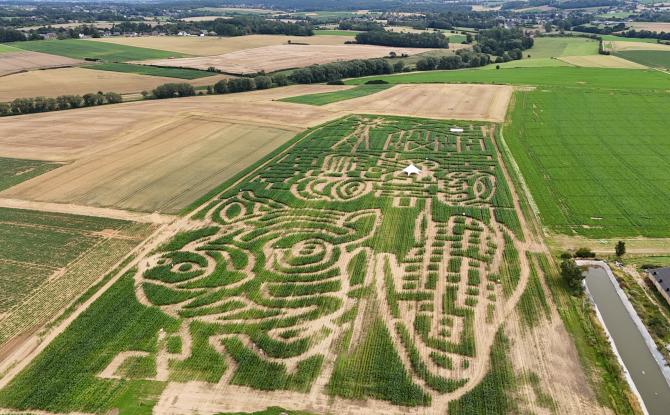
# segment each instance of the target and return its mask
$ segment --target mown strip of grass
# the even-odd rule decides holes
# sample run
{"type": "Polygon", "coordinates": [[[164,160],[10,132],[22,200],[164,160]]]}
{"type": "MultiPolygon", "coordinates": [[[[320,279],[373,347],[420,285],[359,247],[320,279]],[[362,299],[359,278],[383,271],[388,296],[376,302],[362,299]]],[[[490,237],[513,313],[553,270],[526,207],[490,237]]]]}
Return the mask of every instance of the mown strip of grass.
{"type": "Polygon", "coordinates": [[[280,101],[304,104],[320,106],[336,102],[360,97],[365,96],[379,92],[389,88],[394,85],[386,84],[379,84],[375,85],[362,85],[349,89],[331,92],[303,95],[281,99],[280,101]]]}
{"type": "Polygon", "coordinates": [[[104,63],[100,64],[85,66],[85,68],[106,71],[127,73],[131,73],[143,75],[167,77],[191,80],[215,75],[215,72],[210,72],[192,69],[165,67],[160,67],[122,63],[104,63]]]}
{"type": "Polygon", "coordinates": [[[417,72],[350,79],[345,84],[356,85],[363,84],[368,81],[380,79],[394,84],[411,83],[474,83],[497,84],[562,86],[586,89],[596,88],[629,90],[633,89],[656,90],[665,90],[670,89],[670,76],[655,70],[650,70],[607,68],[551,67],[540,67],[538,68],[507,68],[498,70],[482,69],[473,69],[417,72]]]}

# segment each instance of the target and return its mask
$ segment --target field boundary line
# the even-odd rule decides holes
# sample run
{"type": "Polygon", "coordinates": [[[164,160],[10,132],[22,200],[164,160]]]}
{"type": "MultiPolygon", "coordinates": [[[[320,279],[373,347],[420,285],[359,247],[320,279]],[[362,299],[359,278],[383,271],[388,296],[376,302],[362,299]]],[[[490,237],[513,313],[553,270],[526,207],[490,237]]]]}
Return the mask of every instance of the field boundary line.
{"type": "Polygon", "coordinates": [[[60,213],[84,216],[90,216],[111,219],[123,220],[141,223],[156,224],[166,224],[175,220],[177,216],[163,214],[156,212],[152,213],[136,212],[111,208],[104,208],[81,205],[49,202],[41,202],[18,199],[4,198],[0,198],[0,208],[9,208],[30,210],[55,213],[60,213]]]}

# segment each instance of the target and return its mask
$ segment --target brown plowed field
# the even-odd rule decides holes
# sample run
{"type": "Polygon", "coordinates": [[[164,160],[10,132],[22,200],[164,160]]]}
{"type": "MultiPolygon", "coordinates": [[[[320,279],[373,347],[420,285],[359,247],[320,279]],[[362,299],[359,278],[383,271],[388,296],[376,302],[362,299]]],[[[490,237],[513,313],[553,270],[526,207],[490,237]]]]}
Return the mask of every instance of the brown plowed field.
{"type": "MultiPolygon", "coordinates": [[[[257,73],[262,71],[271,72],[287,69],[347,60],[374,58],[388,56],[390,52],[412,55],[433,50],[418,48],[397,48],[381,46],[365,45],[294,45],[282,44],[278,45],[241,50],[220,55],[190,58],[149,60],[134,63],[161,66],[170,66],[206,70],[210,67],[214,67],[225,73],[238,74],[246,74],[257,73]]],[[[331,36],[318,36],[326,38],[331,36]]]]}
{"type": "MultiPolygon", "coordinates": [[[[82,61],[65,57],[36,52],[23,51],[19,52],[11,52],[0,54],[0,76],[33,69],[38,69],[62,67],[77,65],[83,63],[82,61]]],[[[6,79],[2,79],[2,85],[6,84],[6,79]]]]}

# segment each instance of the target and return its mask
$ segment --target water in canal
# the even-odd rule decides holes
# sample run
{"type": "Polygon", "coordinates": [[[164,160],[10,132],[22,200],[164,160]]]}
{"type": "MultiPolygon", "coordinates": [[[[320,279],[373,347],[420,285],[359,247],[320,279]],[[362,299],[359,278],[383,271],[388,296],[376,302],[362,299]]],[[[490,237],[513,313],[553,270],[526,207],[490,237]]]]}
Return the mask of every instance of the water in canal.
{"type": "Polygon", "coordinates": [[[599,311],[624,363],[638,390],[650,415],[670,415],[670,387],[633,320],[628,313],[606,271],[600,267],[589,267],[586,273],[586,284],[597,306],[599,311]]]}

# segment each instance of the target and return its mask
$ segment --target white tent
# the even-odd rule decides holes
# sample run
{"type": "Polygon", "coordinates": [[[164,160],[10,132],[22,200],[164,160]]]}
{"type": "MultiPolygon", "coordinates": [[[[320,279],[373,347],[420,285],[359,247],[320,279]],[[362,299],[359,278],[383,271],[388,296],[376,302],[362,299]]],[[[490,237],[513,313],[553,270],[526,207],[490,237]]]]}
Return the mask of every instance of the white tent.
{"type": "Polygon", "coordinates": [[[453,127],[455,128],[450,128],[450,132],[455,133],[461,133],[465,130],[462,128],[457,128],[453,127]]]}
{"type": "Polygon", "coordinates": [[[421,170],[413,164],[411,164],[401,171],[409,176],[412,174],[417,174],[421,173],[421,170]]]}

